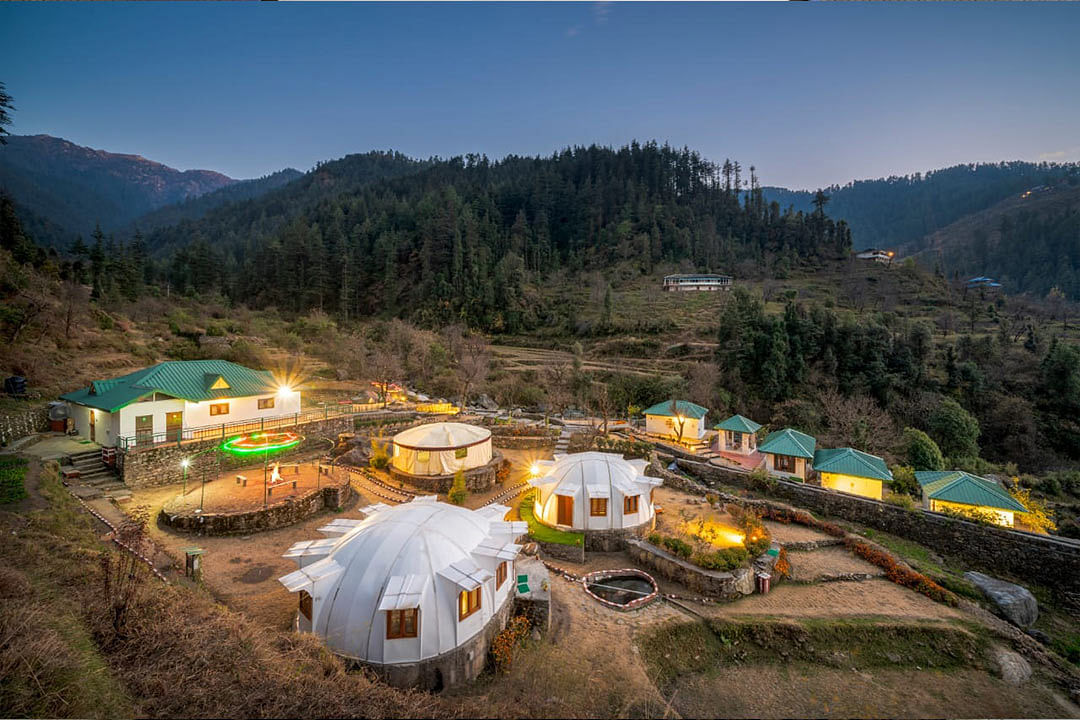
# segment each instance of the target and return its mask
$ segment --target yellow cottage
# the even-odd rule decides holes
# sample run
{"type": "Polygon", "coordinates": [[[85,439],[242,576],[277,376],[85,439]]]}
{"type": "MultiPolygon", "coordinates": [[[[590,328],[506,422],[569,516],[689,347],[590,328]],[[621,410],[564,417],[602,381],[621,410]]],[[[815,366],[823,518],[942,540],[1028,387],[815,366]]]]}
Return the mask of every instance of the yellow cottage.
{"type": "Polygon", "coordinates": [[[883,483],[892,482],[892,475],[882,458],[850,448],[824,449],[815,451],[813,466],[819,474],[822,487],[877,500],[883,499],[883,483]]]}

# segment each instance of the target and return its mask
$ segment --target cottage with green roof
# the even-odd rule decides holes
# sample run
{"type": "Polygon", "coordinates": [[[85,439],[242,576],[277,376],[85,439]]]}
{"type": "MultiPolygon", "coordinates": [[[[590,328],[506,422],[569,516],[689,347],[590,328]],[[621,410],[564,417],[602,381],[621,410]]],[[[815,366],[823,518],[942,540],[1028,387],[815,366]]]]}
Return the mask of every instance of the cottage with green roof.
{"type": "Polygon", "coordinates": [[[1026,508],[1002,487],[994,481],[957,470],[953,471],[916,471],[915,476],[921,487],[924,506],[934,512],[953,511],[963,513],[977,512],[992,517],[997,524],[1007,527],[1014,527],[1015,513],[1026,512],[1026,508]]]}
{"type": "Polygon", "coordinates": [[[822,487],[877,500],[883,500],[883,483],[892,482],[892,474],[882,458],[851,448],[839,448],[837,449],[819,449],[814,453],[813,464],[814,469],[819,475],[822,487]]]}
{"type": "Polygon", "coordinates": [[[128,447],[196,437],[200,430],[219,428],[224,424],[244,423],[301,412],[301,394],[275,378],[270,372],[255,370],[223,360],[196,360],[192,361],[168,361],[112,379],[94,381],[88,386],[60,396],[67,402],[78,435],[107,447],[128,447]]]}
{"type": "Polygon", "coordinates": [[[718,431],[717,440],[717,450],[721,452],[730,452],[742,455],[752,455],[757,449],[756,432],[763,426],[741,415],[736,414],[717,424],[713,427],[718,431]]]}
{"type": "Polygon", "coordinates": [[[808,471],[812,469],[816,440],[810,436],[790,428],[771,433],[758,447],[758,451],[765,455],[765,468],[772,474],[794,477],[805,480],[808,471]]]}
{"type": "Polygon", "coordinates": [[[646,434],[683,443],[696,443],[704,437],[707,428],[706,421],[707,408],[685,400],[669,400],[654,405],[643,411],[646,419],[646,434]]]}

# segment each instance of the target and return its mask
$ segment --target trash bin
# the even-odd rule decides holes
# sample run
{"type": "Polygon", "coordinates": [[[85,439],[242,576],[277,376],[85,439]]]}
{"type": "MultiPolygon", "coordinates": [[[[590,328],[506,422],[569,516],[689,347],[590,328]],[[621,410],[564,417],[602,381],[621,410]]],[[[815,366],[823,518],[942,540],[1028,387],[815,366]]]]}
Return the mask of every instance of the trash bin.
{"type": "Polygon", "coordinates": [[[771,574],[766,572],[760,572],[756,574],[757,590],[760,594],[766,594],[770,591],[771,578],[771,574]]]}

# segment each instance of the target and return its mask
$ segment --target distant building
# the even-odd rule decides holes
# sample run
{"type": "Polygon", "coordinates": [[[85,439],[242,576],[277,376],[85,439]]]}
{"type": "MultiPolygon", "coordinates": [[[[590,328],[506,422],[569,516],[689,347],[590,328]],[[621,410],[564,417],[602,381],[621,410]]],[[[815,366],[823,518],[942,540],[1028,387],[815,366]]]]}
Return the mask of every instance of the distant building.
{"type": "Polygon", "coordinates": [[[718,274],[675,274],[664,276],[663,291],[707,291],[730,290],[732,283],[732,276],[718,274]]]}
{"type": "Polygon", "coordinates": [[[1015,513],[1022,513],[1027,510],[1002,487],[993,481],[961,471],[916,471],[915,476],[921,487],[924,507],[932,512],[955,511],[962,513],[974,511],[990,515],[997,524],[1007,527],[1014,527],[1015,513]]]}
{"type": "Polygon", "coordinates": [[[966,281],[966,288],[971,289],[998,290],[1003,286],[992,278],[984,276],[972,277],[966,281]]]}
{"type": "Polygon", "coordinates": [[[679,400],[661,402],[643,411],[646,421],[646,433],[652,435],[670,440],[686,442],[696,442],[702,439],[706,432],[706,419],[707,409],[689,401],[679,400]]]}
{"type": "Polygon", "coordinates": [[[808,472],[812,467],[816,443],[813,437],[789,428],[771,433],[758,447],[758,451],[766,456],[766,469],[770,474],[787,476],[805,480],[808,472]]]}
{"type": "Polygon", "coordinates": [[[861,259],[875,261],[885,263],[890,263],[894,258],[896,252],[888,250],[875,248],[869,248],[856,253],[856,258],[861,259]]]}

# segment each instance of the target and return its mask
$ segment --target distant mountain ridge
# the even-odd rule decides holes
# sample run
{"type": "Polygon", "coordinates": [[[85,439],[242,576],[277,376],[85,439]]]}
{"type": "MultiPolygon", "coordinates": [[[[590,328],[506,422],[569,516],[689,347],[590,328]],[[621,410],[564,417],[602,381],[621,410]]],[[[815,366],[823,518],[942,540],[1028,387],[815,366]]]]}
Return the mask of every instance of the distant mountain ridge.
{"type": "Polygon", "coordinates": [[[8,144],[0,149],[0,188],[11,196],[19,209],[49,221],[53,229],[48,236],[37,238],[42,244],[54,244],[66,238],[56,238],[58,225],[65,233],[88,235],[97,223],[107,230],[120,228],[141,215],[163,206],[199,196],[235,184],[236,180],[216,171],[206,170],[181,171],[137,155],[113,153],[78,145],[67,140],[47,135],[9,136],[8,144]]]}

